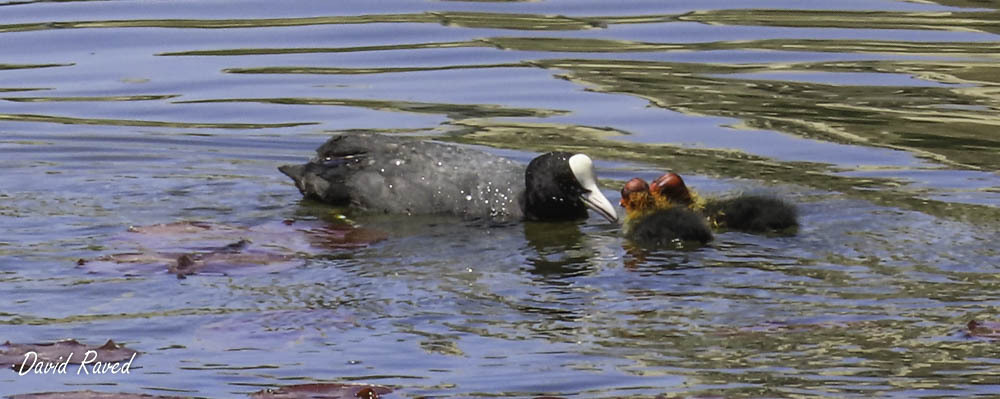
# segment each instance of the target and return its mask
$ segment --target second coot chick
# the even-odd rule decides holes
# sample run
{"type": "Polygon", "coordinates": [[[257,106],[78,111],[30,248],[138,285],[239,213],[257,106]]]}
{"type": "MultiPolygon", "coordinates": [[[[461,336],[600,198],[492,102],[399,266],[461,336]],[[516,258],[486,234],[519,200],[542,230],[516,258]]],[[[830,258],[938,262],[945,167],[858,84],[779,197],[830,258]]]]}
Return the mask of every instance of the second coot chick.
{"type": "Polygon", "coordinates": [[[712,234],[703,217],[684,205],[662,202],[658,203],[650,191],[650,187],[643,179],[635,178],[625,184],[621,192],[622,197],[621,204],[625,209],[625,218],[623,230],[625,237],[642,247],[656,247],[675,246],[679,243],[688,242],[694,242],[704,244],[712,240],[712,234]]]}
{"type": "Polygon", "coordinates": [[[741,195],[731,198],[705,200],[687,188],[680,176],[675,173],[668,173],[655,180],[651,186],[651,193],[657,203],[683,205],[703,214],[714,227],[754,233],[774,233],[791,232],[798,226],[796,209],[794,205],[778,198],[762,195],[741,195]]]}
{"type": "Polygon", "coordinates": [[[798,226],[796,208],[791,204],[778,198],[761,195],[742,195],[734,198],[711,201],[707,203],[704,211],[717,227],[753,233],[784,233],[793,232],[798,226]]]}

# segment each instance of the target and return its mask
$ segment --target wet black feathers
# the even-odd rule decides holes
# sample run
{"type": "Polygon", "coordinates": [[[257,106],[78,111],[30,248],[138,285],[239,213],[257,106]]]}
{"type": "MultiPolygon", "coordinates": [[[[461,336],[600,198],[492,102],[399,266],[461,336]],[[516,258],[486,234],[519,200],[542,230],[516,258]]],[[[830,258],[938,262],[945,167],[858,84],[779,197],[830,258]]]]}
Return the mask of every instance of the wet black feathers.
{"type": "Polygon", "coordinates": [[[675,245],[679,242],[693,242],[706,245],[713,237],[704,217],[684,207],[673,207],[673,208],[658,210],[635,221],[633,226],[628,230],[627,237],[639,246],[648,247],[662,247],[675,245]]]}
{"type": "Polygon", "coordinates": [[[794,205],[780,199],[772,197],[755,195],[747,195],[730,199],[711,201],[707,204],[704,212],[718,227],[754,233],[781,232],[798,228],[797,211],[794,205]]]}
{"type": "Polygon", "coordinates": [[[470,219],[481,219],[503,223],[522,219],[539,220],[569,220],[586,218],[588,214],[586,206],[578,196],[585,191],[577,181],[567,161],[573,154],[563,152],[544,154],[533,160],[527,168],[508,159],[467,147],[409,138],[367,133],[350,133],[333,137],[317,149],[317,156],[305,164],[281,166],[279,170],[294,180],[296,186],[305,196],[333,204],[346,205],[373,212],[405,214],[451,214],[470,219]]]}

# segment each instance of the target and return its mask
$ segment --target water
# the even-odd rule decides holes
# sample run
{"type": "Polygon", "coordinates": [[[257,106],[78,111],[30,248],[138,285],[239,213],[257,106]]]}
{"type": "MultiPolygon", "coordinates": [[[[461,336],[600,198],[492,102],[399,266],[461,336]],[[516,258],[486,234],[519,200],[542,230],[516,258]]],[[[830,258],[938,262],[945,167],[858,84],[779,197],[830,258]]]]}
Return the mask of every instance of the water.
{"type": "Polygon", "coordinates": [[[102,376],[0,374],[4,394],[82,390],[228,398],[280,385],[320,381],[359,382],[392,386],[396,397],[536,396],[915,397],[1000,397],[997,342],[966,336],[965,323],[999,319],[1000,186],[997,127],[1000,123],[997,6],[989,1],[858,1],[818,4],[794,1],[658,2],[265,2],[7,1],[0,11],[0,340],[41,343],[70,337],[96,346],[111,338],[141,352],[130,375],[102,376]],[[614,202],[621,183],[634,176],[650,179],[672,169],[705,195],[743,191],[777,193],[799,204],[802,228],[794,238],[721,233],[709,247],[689,251],[636,251],[596,215],[583,223],[527,224],[490,229],[447,218],[363,216],[303,200],[276,166],[305,161],[332,131],[375,130],[473,144],[525,163],[539,151],[574,148],[594,156],[608,197],[614,202]],[[300,264],[279,271],[254,269],[180,279],[168,273],[94,272],[75,263],[136,249],[127,228],[196,220],[242,228],[278,225],[281,220],[337,220],[339,214],[358,226],[388,233],[388,239],[363,247],[295,247],[300,264]]]}

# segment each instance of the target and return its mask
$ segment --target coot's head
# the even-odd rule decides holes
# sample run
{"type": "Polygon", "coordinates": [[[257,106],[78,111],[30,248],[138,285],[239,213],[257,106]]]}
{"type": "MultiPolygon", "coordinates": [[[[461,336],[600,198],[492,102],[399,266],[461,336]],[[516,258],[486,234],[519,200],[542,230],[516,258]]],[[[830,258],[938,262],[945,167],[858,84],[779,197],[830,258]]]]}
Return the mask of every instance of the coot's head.
{"type": "Polygon", "coordinates": [[[628,221],[646,212],[653,210],[655,207],[654,199],[650,192],[650,188],[646,181],[640,178],[633,178],[624,185],[621,191],[621,197],[620,204],[625,210],[625,220],[628,221]]]}
{"type": "Polygon", "coordinates": [[[588,208],[596,212],[611,222],[617,222],[617,215],[613,206],[598,188],[591,158],[584,154],[576,154],[565,152],[550,152],[537,157],[530,162],[525,172],[524,214],[527,218],[535,220],[569,220],[586,218],[588,208]]]}

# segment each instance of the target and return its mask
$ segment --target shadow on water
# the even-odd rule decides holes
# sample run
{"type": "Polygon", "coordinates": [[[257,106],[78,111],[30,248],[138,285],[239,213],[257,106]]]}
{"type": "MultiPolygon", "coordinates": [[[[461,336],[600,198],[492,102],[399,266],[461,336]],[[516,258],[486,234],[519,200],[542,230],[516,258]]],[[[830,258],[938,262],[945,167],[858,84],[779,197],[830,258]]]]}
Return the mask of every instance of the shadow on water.
{"type": "Polygon", "coordinates": [[[550,281],[554,281],[588,272],[589,259],[594,255],[588,252],[584,246],[584,236],[578,224],[573,222],[546,223],[534,222],[526,222],[524,226],[524,234],[529,246],[533,249],[533,253],[528,257],[527,262],[530,272],[550,281]]]}
{"type": "MultiPolygon", "coordinates": [[[[608,6],[599,2],[433,2],[242,3],[208,2],[163,5],[116,1],[13,1],[0,2],[5,50],[0,57],[0,293],[0,339],[15,342],[120,342],[141,352],[129,377],[0,374],[5,393],[93,390],[213,397],[238,397],[283,384],[355,381],[390,386],[398,396],[478,397],[482,396],[941,397],[998,396],[996,339],[969,326],[970,320],[997,321],[1000,202],[1000,78],[997,4],[975,0],[842,2],[835,4],[729,2],[697,5],[636,1],[608,6]],[[481,148],[525,162],[544,150],[582,151],[594,157],[604,190],[613,194],[633,175],[649,179],[671,169],[706,196],[763,191],[798,203],[801,229],[795,236],[776,237],[722,231],[703,248],[637,250],[597,217],[575,223],[532,223],[495,227],[435,216],[373,215],[304,200],[276,166],[306,161],[330,134],[364,130],[415,136],[481,148]],[[122,252],[114,238],[137,226],[243,226],[219,231],[212,252],[236,242],[295,259],[281,268],[177,278],[166,273],[91,273],[76,262],[122,252]],[[333,221],[345,231],[377,231],[362,246],[277,246],[304,233],[282,220],[333,221]],[[284,226],[265,235],[249,226],[284,226]]],[[[154,250],[164,245],[154,237],[138,246],[154,250]]]]}

